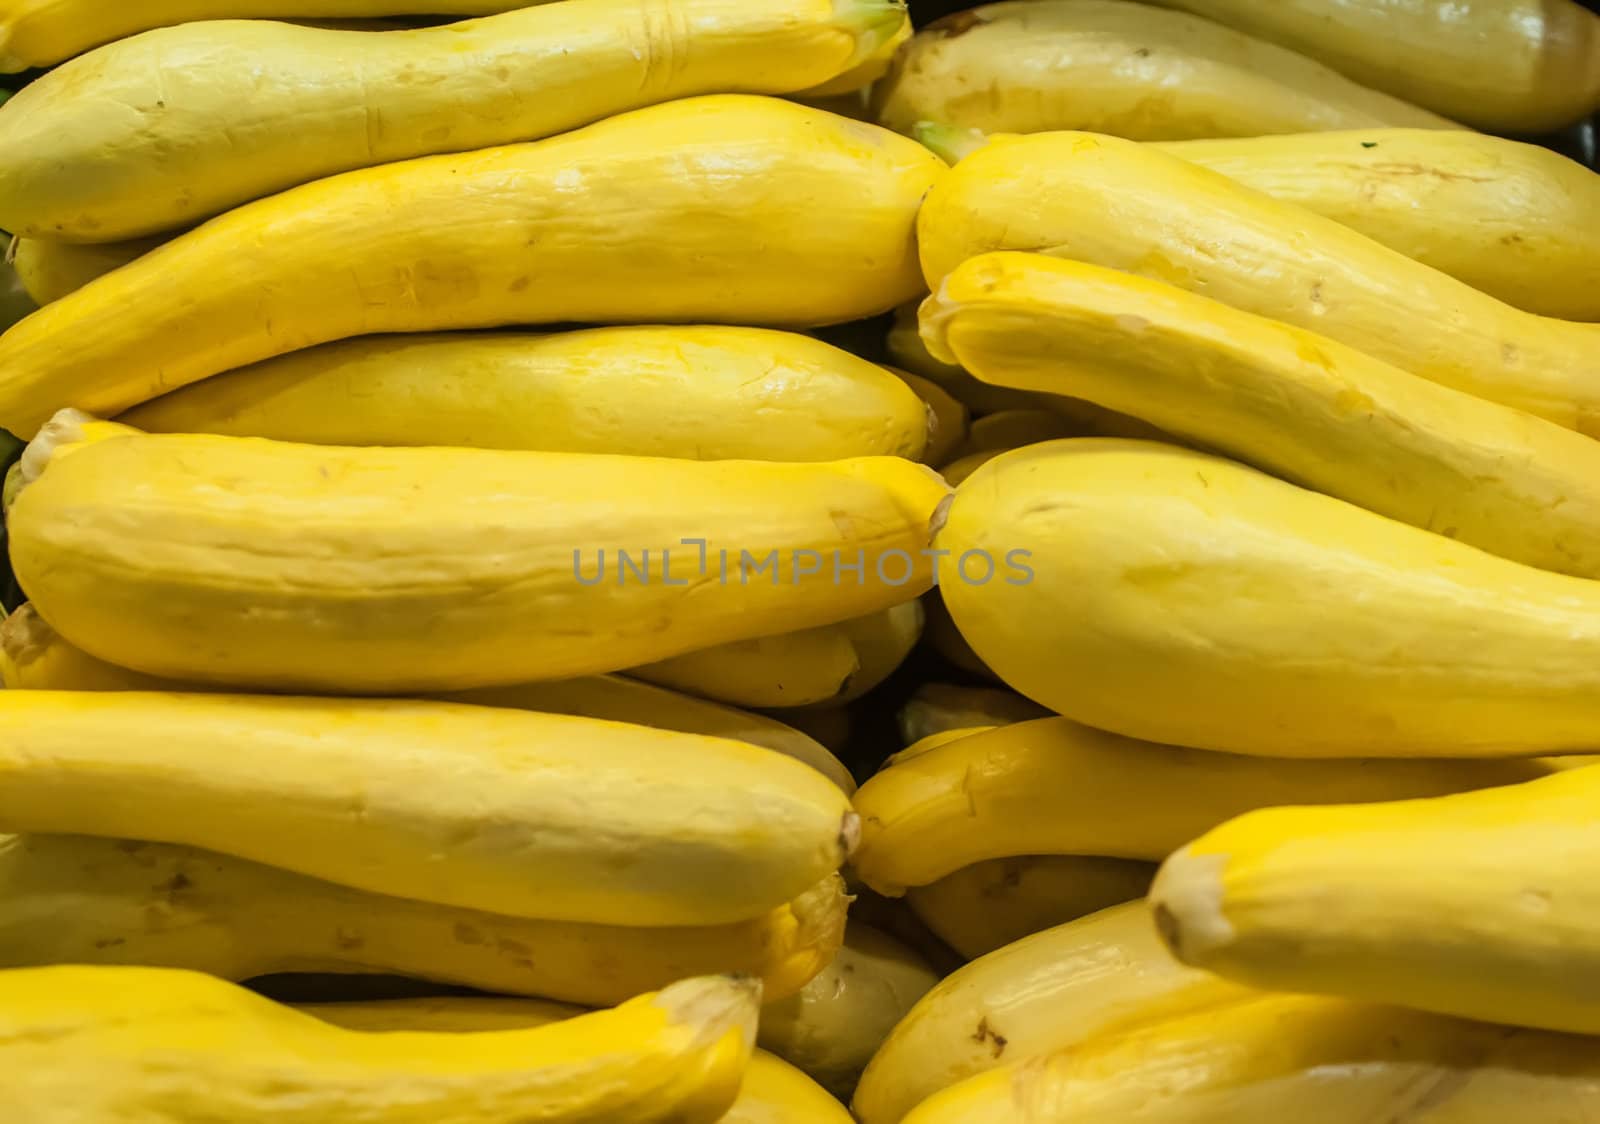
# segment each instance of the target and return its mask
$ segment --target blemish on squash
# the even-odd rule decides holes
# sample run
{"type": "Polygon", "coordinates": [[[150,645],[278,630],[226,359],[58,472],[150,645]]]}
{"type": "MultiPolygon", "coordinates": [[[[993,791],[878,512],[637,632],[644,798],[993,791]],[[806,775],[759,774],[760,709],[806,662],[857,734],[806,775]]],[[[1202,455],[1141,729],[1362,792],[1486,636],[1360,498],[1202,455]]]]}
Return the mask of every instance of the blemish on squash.
{"type": "Polygon", "coordinates": [[[453,929],[453,937],[458,943],[470,945],[480,945],[485,943],[485,938],[482,933],[472,926],[462,922],[457,922],[453,929]]]}
{"type": "Polygon", "coordinates": [[[350,930],[343,928],[338,928],[335,933],[335,944],[340,950],[353,951],[363,948],[365,944],[365,939],[350,930]]]}
{"type": "Polygon", "coordinates": [[[995,1031],[990,1026],[986,1016],[980,1019],[972,1039],[980,1045],[989,1044],[991,1049],[993,1058],[997,1060],[1001,1058],[1008,1044],[1008,1039],[995,1031]]]}

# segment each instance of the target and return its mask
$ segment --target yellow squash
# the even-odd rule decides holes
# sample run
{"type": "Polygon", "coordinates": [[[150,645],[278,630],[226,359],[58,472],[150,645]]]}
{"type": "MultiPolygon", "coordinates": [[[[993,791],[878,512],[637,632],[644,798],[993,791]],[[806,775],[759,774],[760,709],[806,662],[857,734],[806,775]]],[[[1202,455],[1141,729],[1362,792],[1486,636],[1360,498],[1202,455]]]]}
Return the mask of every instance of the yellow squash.
{"type": "Polygon", "coordinates": [[[861,819],[861,840],[851,862],[858,878],[880,893],[896,897],[910,887],[925,886],[976,862],[1024,855],[1067,854],[1159,861],[1197,834],[1250,809],[1293,803],[1358,803],[1438,795],[1518,782],[1548,774],[1549,768],[1536,761],[1408,760],[1284,760],[1212,753],[1137,742],[1058,717],[1004,726],[898,756],[860,788],[853,803],[861,819]]]}
{"type": "Polygon", "coordinates": [[[0,115],[0,226],[16,234],[77,242],[115,241],[185,227],[255,199],[347,171],[442,153],[466,152],[547,137],[651,104],[718,92],[781,94],[802,90],[838,76],[877,52],[907,21],[901,0],[566,0],[459,23],[379,34],[260,21],[186,23],[124,40],[69,62],[27,86],[0,115]]]}
{"type": "Polygon", "coordinates": [[[188,844],[377,893],[526,917],[623,925],[708,925],[757,918],[812,887],[845,860],[857,836],[857,822],[838,786],[796,761],[744,743],[597,720],[432,702],[298,699],[250,696],[5,691],[0,700],[0,831],[87,834],[188,844]]]}
{"type": "MultiPolygon", "coordinates": [[[[1600,175],[1544,147],[1466,131],[1382,129],[1289,136],[1180,142],[1157,146],[1169,153],[1221,173],[1263,193],[1319,213],[1518,308],[1547,316],[1586,321],[1600,320],[1600,231],[1590,219],[1600,211],[1600,175]]],[[[1596,75],[1600,77],[1600,38],[1596,41],[1596,75]]]]}
{"type": "Polygon", "coordinates": [[[37,305],[43,306],[76,291],[94,280],[127,264],[165,242],[165,238],[142,239],[110,243],[80,244],[29,238],[13,239],[8,254],[26,292],[37,305]]]}
{"type": "Polygon", "coordinates": [[[953,684],[930,682],[920,686],[902,706],[896,717],[903,744],[910,746],[932,735],[952,730],[982,726],[989,727],[1028,721],[1049,716],[1048,710],[1008,689],[960,686],[953,684]]]}
{"type": "MultiPolygon", "coordinates": [[[[896,1124],[921,1101],[972,1076],[1054,1051],[1078,1048],[1121,1029],[1153,1023],[1193,1011],[1218,1008],[1252,995],[1250,991],[1177,963],[1161,945],[1144,903],[1129,903],[1021,940],[957,970],[932,989],[903,1019],[873,1059],[859,1085],[852,1106],[862,1124],[896,1124]]],[[[973,1119],[972,1124],[997,1124],[1014,1119],[1002,1110],[991,1117],[973,1119]]]]}
{"type": "Polygon", "coordinates": [[[937,542],[940,550],[1030,551],[1031,581],[942,585],[952,616],[977,653],[1018,691],[1080,721],[1149,741],[1276,756],[1493,756],[1589,752],[1600,742],[1600,584],[1514,563],[1281,481],[1220,458],[1147,443],[1088,440],[1052,443],[1007,453],[965,482],[937,542]]]}
{"type": "Polygon", "coordinates": [[[963,868],[928,885],[907,890],[906,900],[915,913],[947,944],[968,959],[975,959],[1030,935],[1119,904],[1143,897],[1156,870],[1151,863],[1077,855],[1030,855],[979,862],[963,868]]]}
{"type": "MultiPolygon", "coordinates": [[[[924,597],[926,623],[924,635],[926,644],[954,668],[986,680],[998,682],[998,677],[979,659],[956,627],[941,597],[935,592],[924,597]]],[[[1001,453],[979,454],[944,466],[941,473],[953,488],[971,474],[965,469],[970,462],[971,472],[1001,453]]]]}
{"type": "Polygon", "coordinates": [[[999,411],[976,419],[971,425],[966,440],[951,456],[955,459],[977,453],[1007,450],[1058,438],[1083,435],[1058,414],[1041,407],[999,411]]]}
{"type": "Polygon", "coordinates": [[[734,705],[771,708],[844,704],[864,695],[895,671],[914,647],[922,631],[923,613],[920,601],[915,599],[868,616],[807,630],[719,645],[628,670],[631,676],[693,695],[734,705]]]}
{"type": "Polygon", "coordinates": [[[1386,126],[1451,128],[1449,121],[1383,93],[1365,88],[1307,57],[1200,18],[1120,0],[1011,0],[953,14],[915,34],[873,94],[878,120],[904,133],[923,121],[1016,133],[1075,128],[1145,140],[1240,136],[1386,126]]]}
{"type": "Polygon", "coordinates": [[[1274,0],[1154,0],[1160,4],[1196,13],[1316,58],[1353,79],[1466,122],[1496,131],[1530,134],[1559,129],[1600,108],[1600,19],[1573,0],[1274,0]]]}
{"type": "MultiPolygon", "coordinates": [[[[345,1003],[320,1003],[300,1007],[305,1013],[335,1025],[359,1031],[414,1031],[460,1033],[512,1030],[545,1025],[582,1015],[583,1009],[525,999],[512,1000],[475,997],[441,997],[424,999],[345,1003]]],[[[717,1124],[853,1124],[845,1108],[802,1071],[762,1049],[753,1052],[737,1100],[717,1124]]]]}
{"type": "Polygon", "coordinates": [[[608,1010],[543,1027],[480,1034],[347,1031],[200,973],[141,968],[57,967],[0,972],[0,1090],[13,1120],[42,1124],[324,1124],[332,1120],[384,1124],[713,1124],[733,1105],[752,1049],[760,990],[756,982],[736,977],[695,978],[608,1010]]]}
{"type": "Polygon", "coordinates": [[[1528,565],[1590,578],[1600,577],[1600,442],[1546,420],[1428,381],[1318,334],[1236,309],[1160,281],[1040,254],[995,253],[969,260],[948,276],[922,312],[933,347],[955,355],[979,377],[1006,386],[1069,393],[1136,416],[1184,438],[1350,503],[1528,565]]]}
{"type": "Polygon", "coordinates": [[[473,334],[361,337],[289,354],[190,385],[131,410],[121,420],[151,432],[226,434],[330,445],[445,446],[627,454],[710,460],[824,461],[871,454],[921,458],[930,427],[925,405],[903,382],[881,368],[808,336],[751,327],[610,327],[549,335],[473,334]]]}
{"type": "Polygon", "coordinates": [[[899,368],[935,385],[966,408],[972,415],[979,416],[1005,410],[1039,408],[1042,404],[1039,396],[993,386],[978,380],[959,366],[941,362],[931,355],[920,335],[917,303],[910,303],[897,308],[885,345],[890,361],[899,368]]]}
{"type": "Polygon", "coordinates": [[[170,678],[314,692],[393,694],[465,689],[618,670],[715,644],[867,615],[922,593],[933,581],[929,539],[948,490],[932,470],[895,457],[794,464],[451,449],[366,449],[319,447],[231,437],[163,435],[100,441],[55,461],[21,492],[8,517],[12,563],[40,614],[72,643],[104,661],[170,678]]]}
{"type": "Polygon", "coordinates": [[[0,338],[0,426],[25,438],[62,405],[113,414],[200,379],[301,348],[358,335],[573,321],[812,325],[872,315],[904,302],[920,291],[913,232],[915,212],[944,165],[923,146],[875,128],[777,99],[732,95],[687,99],[630,113],[545,141],[398,163],[332,177],[241,207],[37,312],[0,338]]]}
{"type": "Polygon", "coordinates": [[[1542,317],[1511,307],[1329,218],[1270,196],[1157,148],[1110,137],[1064,132],[1022,137],[995,137],[964,159],[932,190],[919,218],[920,250],[928,286],[935,291],[962,261],[993,249],[1034,250],[1165,281],[1246,311],[1319,333],[1434,382],[1535,413],[1594,436],[1600,435],[1600,327],[1542,317]]]}
{"type": "Polygon", "coordinates": [[[1594,816],[1600,773],[1583,767],[1503,790],[1361,807],[1285,808],[1255,813],[1216,828],[1176,853],[1164,866],[1150,895],[1169,945],[1186,962],[1261,986],[1392,1003],[1483,1020],[1600,1035],[1600,1011],[1593,998],[1600,985],[1600,891],[1591,875],[1600,859],[1600,827],[1594,816]]]}
{"type": "Polygon", "coordinates": [[[905,1117],[905,1124],[1122,1124],[1279,1124],[1396,1124],[1413,1121],[1431,1124],[1571,1124],[1592,1119],[1600,1105],[1600,1059],[1592,1039],[1474,1023],[1398,1009],[1301,996],[1271,996],[1185,1015],[977,1076],[936,1096],[905,1117]]]}
{"type": "MultiPolygon", "coordinates": [[[[445,701],[587,717],[747,742],[793,757],[822,773],[850,795],[857,788],[849,772],[830,751],[813,738],[780,721],[621,676],[606,675],[446,693],[435,697],[445,701]]],[[[147,676],[99,660],[62,639],[27,603],[0,622],[0,681],[7,689],[101,691],[167,691],[192,692],[207,689],[202,685],[147,676]]]]}
{"type": "Polygon", "coordinates": [[[750,920],[715,926],[639,927],[533,920],[364,892],[215,852],[174,845],[72,835],[0,836],[0,969],[70,963],[182,968],[237,981],[282,972],[387,973],[507,994],[540,996],[589,1005],[609,1005],[697,974],[740,973],[762,980],[769,1001],[793,995],[832,960],[843,938],[847,901],[840,878],[834,874],[781,906],[750,920]]]}
{"type": "Polygon", "coordinates": [[[929,434],[922,459],[927,463],[941,466],[956,448],[966,439],[970,420],[970,413],[967,407],[940,384],[921,375],[891,367],[887,369],[903,381],[923,402],[927,410],[929,434]]]}
{"type": "MultiPolygon", "coordinates": [[[[844,706],[825,706],[810,708],[775,709],[765,712],[765,716],[812,739],[833,753],[841,753],[848,747],[854,732],[854,716],[851,708],[844,706]]],[[[854,782],[847,786],[841,785],[849,792],[854,792],[854,782]]]]}

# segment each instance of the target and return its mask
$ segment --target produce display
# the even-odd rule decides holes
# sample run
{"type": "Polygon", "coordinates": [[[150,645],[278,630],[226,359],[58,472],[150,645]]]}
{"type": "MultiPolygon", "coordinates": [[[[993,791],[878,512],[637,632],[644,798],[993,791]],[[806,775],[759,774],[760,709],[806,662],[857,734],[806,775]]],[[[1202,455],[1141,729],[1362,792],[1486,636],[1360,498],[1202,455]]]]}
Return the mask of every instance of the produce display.
{"type": "Polygon", "coordinates": [[[0,554],[0,1124],[1583,1124],[1600,1116],[1600,0],[87,0],[0,0],[0,554]]]}

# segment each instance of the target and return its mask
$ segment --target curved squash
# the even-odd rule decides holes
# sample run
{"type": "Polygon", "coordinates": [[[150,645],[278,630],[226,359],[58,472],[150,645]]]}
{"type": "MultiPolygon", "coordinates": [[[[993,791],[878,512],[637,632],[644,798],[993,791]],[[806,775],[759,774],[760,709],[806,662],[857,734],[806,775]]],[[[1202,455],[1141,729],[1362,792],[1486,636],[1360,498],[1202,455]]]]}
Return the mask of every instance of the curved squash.
{"type": "Polygon", "coordinates": [[[70,62],[29,84],[0,115],[0,227],[18,234],[77,242],[117,241],[189,226],[254,199],[347,171],[442,153],[466,152],[547,137],[655,103],[719,92],[787,94],[833,79],[874,53],[906,23],[904,5],[896,0],[568,0],[442,26],[379,34],[259,21],[183,23],[118,42],[70,62]]]}
{"type": "Polygon", "coordinates": [[[26,294],[40,307],[53,302],[142,256],[168,240],[164,237],[93,244],[77,244],[33,238],[14,238],[8,253],[26,294]]]}
{"type": "Polygon", "coordinates": [[[687,99],[626,114],[552,139],[454,156],[439,156],[346,173],[238,208],[39,311],[0,338],[0,426],[25,437],[62,405],[113,414],[203,378],[301,348],[358,335],[558,322],[711,322],[808,326],[884,312],[919,293],[913,228],[917,208],[944,165],[921,145],[875,128],[777,99],[731,96],[687,99]]]}
{"type": "Polygon", "coordinates": [[[1120,0],[1011,0],[959,12],[918,31],[874,93],[874,111],[879,122],[907,134],[924,120],[997,132],[1027,133],[1061,129],[1079,129],[1142,140],[1170,140],[1392,126],[1456,128],[1451,121],[1358,84],[1307,57],[1197,17],[1120,0]]]}
{"type": "Polygon", "coordinates": [[[1590,752],[1600,741],[1600,584],[1527,567],[1290,485],[1227,460],[1153,444],[1081,439],[1016,450],[989,463],[962,486],[938,541],[942,550],[1030,550],[1031,582],[942,585],[950,612],[977,653],[1017,690],[1081,721],[1143,739],[1233,752],[1288,756],[1492,756],[1590,752]]]}
{"type": "Polygon", "coordinates": [[[992,139],[964,159],[932,190],[919,218],[920,248],[926,279],[934,292],[961,262],[993,249],[1033,250],[1164,281],[1246,311],[1316,332],[1432,381],[1541,416],[1600,437],[1600,326],[1548,319],[1515,309],[1330,219],[1260,193],[1220,174],[1144,144],[1069,132],[992,139]]]}

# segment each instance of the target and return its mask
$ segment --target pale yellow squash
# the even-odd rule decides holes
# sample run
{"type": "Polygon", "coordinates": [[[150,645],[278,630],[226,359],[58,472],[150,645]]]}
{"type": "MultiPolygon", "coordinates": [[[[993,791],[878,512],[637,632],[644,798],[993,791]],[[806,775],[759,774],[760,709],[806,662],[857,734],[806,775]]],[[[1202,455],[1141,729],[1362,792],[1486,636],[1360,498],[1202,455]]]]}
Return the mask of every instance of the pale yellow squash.
{"type": "Polygon", "coordinates": [[[1477,1019],[1588,1034],[1600,1034],[1600,953],[1594,938],[1600,915],[1600,889],[1592,875],[1600,856],[1600,828],[1594,816],[1600,773],[1584,767],[1502,790],[1360,807],[1272,809],[1223,824],[1177,852],[1165,864],[1150,895],[1164,934],[1177,956],[1196,966],[1264,987],[1392,1003],[1477,1019]]]}
{"type": "Polygon", "coordinates": [[[791,900],[842,865],[859,831],[840,788],[806,765],[745,743],[597,720],[446,703],[174,694],[4,691],[0,701],[0,832],[83,834],[158,841],[205,848],[375,893],[532,918],[624,925],[711,925],[754,919],[791,900]]]}
{"type": "Polygon", "coordinates": [[[909,887],[926,886],[976,862],[1023,855],[1064,854],[1160,861],[1186,841],[1246,810],[1285,804],[1359,803],[1438,795],[1513,783],[1547,775],[1551,769],[1537,761],[1411,760],[1283,760],[1214,753],[1138,742],[1057,717],[997,727],[928,747],[927,743],[894,757],[855,794],[854,807],[861,820],[861,839],[851,861],[856,877],[882,895],[899,896],[909,887]]]}
{"type": "Polygon", "coordinates": [[[868,1061],[901,1018],[939,979],[938,973],[919,954],[898,939],[853,919],[846,928],[843,947],[829,964],[792,997],[763,1007],[758,1043],[805,1072],[835,1096],[848,1099],[868,1061]]]}
{"type": "Polygon", "coordinates": [[[238,208],[37,312],[0,338],[0,425],[25,438],[63,405],[112,414],[200,379],[305,347],[359,335],[559,322],[732,323],[801,326],[854,319],[890,309],[920,292],[913,228],[917,207],[945,166],[924,147],[879,129],[777,99],[730,95],[687,99],[630,113],[544,141],[384,165],[320,181],[238,208]]]}
{"type": "Polygon", "coordinates": [[[922,313],[933,347],[955,355],[979,377],[1005,386],[1069,393],[1139,417],[1188,440],[1350,503],[1528,565],[1589,578],[1600,578],[1600,442],[1536,416],[1428,381],[1323,336],[1246,312],[1159,281],[1040,254],[996,253],[969,260],[948,276],[922,313]]]}
{"type": "Polygon", "coordinates": [[[1081,129],[1144,140],[1239,136],[1387,126],[1450,128],[1452,123],[1423,109],[1358,84],[1310,58],[1197,17],[1121,0],[1008,0],[953,14],[917,32],[873,94],[878,121],[905,133],[924,120],[1003,133],[1081,129]]]}
{"type": "MultiPolygon", "coordinates": [[[[1216,1009],[1254,993],[1178,963],[1163,949],[1144,903],[1132,903],[1020,940],[955,971],[930,991],[898,1025],[871,1062],[855,1094],[852,1107],[863,1124],[895,1124],[923,1100],[974,1075],[1059,1050],[1079,1048],[1122,1029],[1155,1023],[1196,1010],[1216,1009]]],[[[1002,1110],[971,1124],[995,1124],[1013,1119],[1002,1110]]]]}
{"type": "Polygon", "coordinates": [[[1575,0],[1261,0],[1154,0],[1159,4],[1199,14],[1314,57],[1353,79],[1466,122],[1496,131],[1530,134],[1558,129],[1600,108],[1600,19],[1575,0]]]}
{"type": "Polygon", "coordinates": [[[389,694],[437,692],[619,670],[706,646],[867,615],[925,591],[933,579],[928,543],[948,490],[933,470],[896,458],[861,458],[815,465],[449,449],[350,449],[212,436],[159,435],[101,441],[57,460],[22,491],[8,517],[13,566],[40,614],[73,644],[110,663],[176,679],[317,692],[389,694]]]}
{"type": "Polygon", "coordinates": [[[19,235],[78,242],[116,241],[186,227],[255,199],[347,171],[442,153],[465,152],[547,137],[655,103],[715,93],[783,94],[828,81],[875,54],[907,21],[897,0],[567,0],[447,25],[379,34],[259,21],[198,22],[147,32],[77,58],[28,85],[0,114],[0,227],[19,235]]]}
{"type": "Polygon", "coordinates": [[[964,159],[931,193],[919,217],[920,251],[927,281],[933,291],[965,260],[991,250],[1032,250],[1132,273],[1184,288],[1246,311],[1319,333],[1429,380],[1539,415],[1594,436],[1600,434],[1600,325],[1570,323],[1518,310],[1339,223],[1153,147],[1104,136],[1064,132],[1022,137],[995,137],[964,159]]]}
{"type": "Polygon", "coordinates": [[[331,1120],[385,1124],[713,1124],[734,1104],[752,1050],[760,987],[739,977],[698,977],[605,1011],[538,1028],[485,1033],[367,1033],[345,1030],[200,973],[141,968],[57,967],[0,972],[0,1086],[14,1120],[56,1124],[324,1124],[331,1120]]]}
{"type": "Polygon", "coordinates": [[[590,1005],[610,1005],[690,976],[733,972],[759,978],[770,1001],[790,997],[833,960],[843,938],[847,902],[840,877],[830,876],[789,902],[750,920],[715,926],[615,926],[536,920],[369,893],[229,856],[185,846],[73,835],[0,836],[0,969],[69,963],[181,968],[237,981],[280,972],[386,973],[512,995],[531,995],[590,1005]]]}
{"type": "Polygon", "coordinates": [[[954,618],[977,653],[1013,687],[1064,715],[1148,741],[1275,756],[1472,757],[1589,752],[1600,742],[1600,583],[1527,567],[1305,490],[1220,458],[1148,443],[1085,440],[1052,443],[1007,453],[964,483],[938,541],[942,550],[1030,551],[1031,582],[941,586],[954,618]]]}
{"type": "Polygon", "coordinates": [[[884,369],[806,335],[752,328],[655,326],[606,328],[545,335],[456,333],[361,337],[289,354],[190,385],[131,410],[121,420],[151,432],[215,433],[331,445],[445,446],[623,454],[715,460],[821,461],[876,454],[920,459],[928,442],[929,421],[925,406],[911,389],[884,369]]]}
{"type": "Polygon", "coordinates": [[[1023,938],[1119,904],[1143,897],[1156,870],[1152,864],[1138,861],[1074,855],[1029,855],[978,862],[927,885],[909,889],[905,899],[920,919],[949,946],[968,959],[976,959],[1023,938]]]}
{"type": "Polygon", "coordinates": [[[1591,218],[1600,211],[1600,176],[1582,165],[1544,147],[1466,131],[1381,129],[1288,136],[1179,142],[1157,146],[1164,151],[1216,171],[1271,196],[1317,212],[1516,307],[1546,316],[1585,321],[1600,321],[1600,234],[1591,218]]]}
{"type": "Polygon", "coordinates": [[[165,238],[140,239],[109,243],[79,244],[31,238],[17,238],[11,243],[8,254],[25,291],[37,305],[44,306],[78,290],[92,281],[129,263],[165,242],[165,238]]]}

